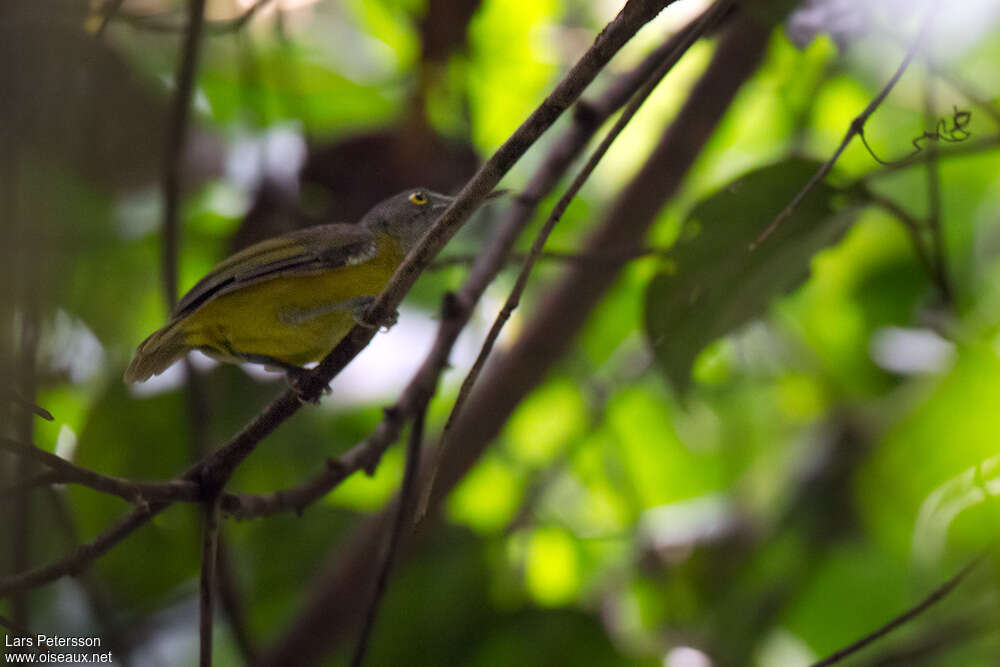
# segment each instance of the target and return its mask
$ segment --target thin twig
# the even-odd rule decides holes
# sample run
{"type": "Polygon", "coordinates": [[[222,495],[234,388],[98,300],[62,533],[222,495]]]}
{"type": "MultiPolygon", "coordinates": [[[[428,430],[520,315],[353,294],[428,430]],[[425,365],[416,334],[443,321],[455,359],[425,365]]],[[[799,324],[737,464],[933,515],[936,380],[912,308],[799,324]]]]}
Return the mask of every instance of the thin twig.
{"type": "Polygon", "coordinates": [[[933,591],[919,603],[890,621],[881,627],[820,661],[813,663],[812,667],[828,667],[835,664],[856,653],[865,647],[888,634],[924,612],[947,595],[958,586],[961,582],[987,555],[988,551],[984,551],[977,556],[949,579],[933,591]]]}
{"type": "Polygon", "coordinates": [[[3,399],[9,403],[16,404],[38,416],[48,421],[54,421],[53,415],[47,410],[39,406],[32,402],[25,399],[16,393],[10,390],[3,390],[2,395],[3,399]]]}
{"type": "MultiPolygon", "coordinates": [[[[939,149],[938,160],[958,158],[995,150],[1000,146],[1000,134],[977,141],[968,141],[956,147],[939,149]]],[[[887,165],[882,168],[865,175],[861,180],[865,181],[878,179],[892,174],[900,170],[923,164],[924,155],[916,155],[909,158],[887,165]]]]}
{"type": "MultiPolygon", "coordinates": [[[[107,598],[107,589],[104,582],[96,582],[92,572],[82,572],[74,579],[82,590],[90,609],[91,615],[95,620],[102,636],[102,645],[113,651],[116,659],[124,667],[130,664],[128,657],[129,641],[123,634],[118,617],[114,612],[107,598]]],[[[79,530],[63,489],[48,488],[45,495],[50,504],[55,521],[65,541],[69,546],[74,547],[79,544],[79,530]]]]}
{"type": "MultiPolygon", "coordinates": [[[[233,564],[221,526],[216,526],[216,548],[218,555],[215,561],[215,574],[221,607],[242,654],[244,664],[253,664],[255,652],[245,613],[241,605],[242,597],[240,593],[237,578],[232,570],[233,564]]],[[[203,379],[189,359],[185,359],[188,382],[186,387],[187,406],[192,432],[192,446],[193,458],[202,459],[210,449],[209,437],[211,405],[203,379]]],[[[215,512],[217,525],[221,495],[217,495],[211,500],[206,500],[205,514],[215,512]]],[[[204,495],[204,491],[199,484],[192,482],[182,482],[199,487],[199,496],[204,495]]]]}
{"type": "Polygon", "coordinates": [[[102,555],[132,532],[169,506],[170,502],[158,502],[139,506],[110,526],[91,542],[83,544],[53,563],[0,578],[0,598],[8,596],[17,591],[35,587],[67,575],[76,574],[96,558],[102,555]]]}
{"type": "Polygon", "coordinates": [[[426,393],[423,385],[405,392],[393,407],[385,411],[385,416],[370,436],[337,458],[328,460],[322,471],[298,486],[264,495],[248,494],[224,494],[221,500],[222,509],[226,514],[243,519],[268,516],[280,512],[293,511],[300,514],[309,505],[323,497],[344,480],[359,470],[373,471],[385,450],[394,442],[403,426],[406,418],[415,409],[411,401],[426,393]]]}
{"type": "MultiPolygon", "coordinates": [[[[164,228],[162,266],[167,308],[172,311],[177,299],[178,256],[181,232],[178,217],[181,162],[190,121],[192,97],[197,77],[198,60],[205,23],[205,0],[189,0],[185,37],[179,69],[165,156],[163,180],[164,200],[164,228]]],[[[219,493],[221,487],[196,484],[199,488],[199,496],[210,494],[204,501],[204,514],[200,601],[200,665],[207,667],[212,664],[213,598],[218,561],[217,554],[219,538],[219,493]]],[[[186,405],[192,431],[191,448],[195,457],[203,457],[209,449],[208,436],[209,408],[201,378],[189,359],[185,358],[184,363],[187,372],[186,405]]],[[[268,0],[258,0],[237,20],[240,27],[268,0]]]]}
{"type": "Polygon", "coordinates": [[[513,287],[503,307],[496,317],[471,368],[464,379],[435,451],[429,479],[418,512],[419,518],[425,514],[433,488],[434,477],[442,455],[448,443],[452,428],[471,392],[504,326],[519,304],[535,264],[541,254],[552,231],[570,204],[611,146],[661,81],[693,44],[727,12],[732,4],[731,0],[720,0],[714,4],[697,19],[692,30],[687,31],[674,50],[660,65],[634,96],[557,203],[534,240],[513,287]]]}
{"type": "MultiPolygon", "coordinates": [[[[922,59],[928,70],[958,92],[992,119],[996,124],[1000,125],[1000,109],[970,82],[964,79],[935,58],[929,50],[924,55],[922,59]]],[[[898,44],[905,45],[906,41],[902,36],[891,30],[886,30],[881,33],[887,36],[898,44]]]]}
{"type": "Polygon", "coordinates": [[[165,142],[162,176],[162,193],[164,204],[163,237],[163,278],[168,300],[168,306],[171,311],[177,300],[177,263],[179,240],[179,206],[182,163],[190,119],[204,19],[205,0],[188,0],[188,24],[184,39],[179,67],[175,80],[176,89],[172,99],[169,121],[165,142]]]}
{"type": "Polygon", "coordinates": [[[351,663],[351,667],[360,667],[363,663],[369,641],[397,551],[406,531],[412,524],[413,508],[419,473],[424,426],[427,406],[424,404],[413,421],[406,456],[406,463],[395,516],[379,568],[371,598],[366,611],[363,624],[351,663]]]}
{"type": "Polygon", "coordinates": [[[224,539],[225,535],[220,531],[218,543],[218,562],[216,575],[218,582],[219,601],[226,614],[232,634],[240,652],[244,664],[251,665],[256,663],[257,650],[253,634],[249,626],[243,597],[235,571],[235,564],[229,553],[228,541],[224,539]]]}
{"type": "Polygon", "coordinates": [[[928,0],[928,7],[918,32],[906,52],[899,66],[882,89],[860,114],[852,120],[844,137],[832,156],[826,161],[806,184],[749,247],[751,251],[768,238],[784,220],[790,216],[805,197],[828,173],[855,136],[863,136],[864,125],[893,89],[913,60],[929,29],[937,0],[928,0]]]}
{"type": "MultiPolygon", "coordinates": [[[[6,451],[27,459],[36,461],[50,468],[52,473],[41,473],[25,480],[24,485],[30,488],[41,484],[64,483],[75,483],[105,493],[120,497],[131,503],[142,504],[148,501],[189,501],[194,502],[202,500],[202,494],[198,485],[190,481],[179,479],[163,482],[138,482],[128,479],[104,475],[76,465],[56,455],[29,444],[0,436],[0,450],[6,451]]],[[[4,494],[14,488],[18,484],[3,490],[4,494]]]]}
{"type": "Polygon", "coordinates": [[[199,667],[212,667],[213,621],[215,581],[218,558],[219,518],[219,503],[217,497],[205,503],[200,584],[200,599],[199,610],[200,614],[199,631],[199,667]]]}
{"type": "Polygon", "coordinates": [[[910,160],[923,153],[927,145],[936,145],[942,142],[947,143],[960,143],[966,141],[972,134],[967,128],[971,120],[971,112],[957,107],[953,106],[950,128],[946,117],[936,118],[930,110],[925,111],[925,123],[934,130],[925,130],[911,140],[912,148],[910,153],[898,159],[891,160],[880,157],[869,144],[865,136],[861,133],[860,138],[865,149],[876,162],[883,166],[889,166],[906,163],[910,160]]]}
{"type": "Polygon", "coordinates": [[[866,187],[862,187],[861,191],[866,199],[893,215],[905,228],[913,246],[915,253],[931,279],[935,277],[936,271],[929,254],[921,230],[921,222],[904,209],[896,202],[873,191],[866,187]]]}
{"type": "MultiPolygon", "coordinates": [[[[179,245],[180,239],[179,211],[181,162],[186,141],[204,22],[205,0],[189,0],[186,29],[165,152],[163,189],[164,199],[163,274],[167,301],[170,311],[176,305],[179,245]]],[[[205,503],[200,584],[199,663],[202,667],[212,667],[213,597],[217,559],[219,509],[218,492],[221,487],[211,486],[211,496],[205,503]]],[[[188,393],[188,407],[196,437],[193,445],[196,450],[205,450],[205,443],[198,441],[204,436],[202,403],[199,399],[200,387],[192,365],[186,361],[191,383],[188,393]]]]}
{"type": "Polygon", "coordinates": [[[3,501],[26,490],[33,489],[54,484],[64,483],[64,474],[52,470],[48,470],[36,474],[25,479],[19,480],[11,484],[0,487],[0,501],[3,501]]]}
{"type": "Polygon", "coordinates": [[[979,610],[973,614],[966,614],[966,618],[952,621],[931,629],[906,642],[868,660],[854,665],[853,667],[910,667],[914,665],[927,663],[934,656],[964,645],[968,646],[973,642],[984,637],[987,633],[996,631],[994,625],[987,620],[993,615],[994,609],[992,604],[988,609],[979,610]]]}

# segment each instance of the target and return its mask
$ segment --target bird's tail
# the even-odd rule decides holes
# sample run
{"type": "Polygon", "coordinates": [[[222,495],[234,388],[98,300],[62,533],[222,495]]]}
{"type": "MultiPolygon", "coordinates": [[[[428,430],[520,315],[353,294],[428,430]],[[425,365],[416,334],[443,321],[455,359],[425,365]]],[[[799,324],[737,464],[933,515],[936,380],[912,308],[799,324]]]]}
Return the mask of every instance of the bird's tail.
{"type": "Polygon", "coordinates": [[[158,375],[168,368],[171,364],[191,349],[186,340],[186,335],[178,321],[167,325],[153,333],[138,346],[135,356],[124,374],[125,383],[143,382],[153,375],[158,375]]]}

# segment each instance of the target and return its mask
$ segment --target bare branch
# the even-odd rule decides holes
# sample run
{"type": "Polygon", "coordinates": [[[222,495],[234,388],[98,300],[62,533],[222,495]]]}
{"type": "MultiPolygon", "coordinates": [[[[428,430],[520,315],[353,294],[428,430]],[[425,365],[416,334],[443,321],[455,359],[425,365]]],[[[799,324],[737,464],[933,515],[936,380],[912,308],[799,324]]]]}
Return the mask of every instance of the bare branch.
{"type": "MultiPolygon", "coordinates": [[[[964,79],[934,57],[932,53],[928,50],[923,56],[922,60],[929,71],[953,88],[990,117],[996,124],[1000,125],[1000,109],[971,83],[964,79]]],[[[901,45],[905,45],[907,40],[902,36],[891,30],[883,30],[883,34],[901,45]]]]}
{"type": "Polygon", "coordinates": [[[0,488],[0,502],[30,489],[66,482],[63,474],[52,470],[41,472],[0,488]]]}
{"type": "Polygon", "coordinates": [[[216,571],[218,560],[219,510],[218,497],[205,502],[200,587],[200,595],[199,610],[200,614],[199,631],[199,667],[211,667],[212,659],[214,598],[216,571]]]}
{"type": "Polygon", "coordinates": [[[255,664],[257,652],[255,640],[250,627],[245,604],[234,569],[234,562],[229,553],[228,543],[220,527],[220,532],[218,544],[218,562],[217,571],[218,587],[220,603],[226,614],[230,630],[239,649],[244,663],[250,665],[255,664]]]}
{"type": "Polygon", "coordinates": [[[781,210],[777,216],[749,247],[751,251],[768,238],[782,222],[790,216],[805,197],[828,173],[855,136],[863,137],[864,125],[890,93],[911,63],[928,32],[936,6],[936,0],[928,0],[928,7],[917,35],[912,41],[899,66],[883,88],[858,116],[852,120],[846,133],[836,151],[820,168],[807,183],[785,207],[781,210]]]}
{"type": "Polygon", "coordinates": [[[380,564],[374,589],[365,614],[364,622],[351,663],[351,667],[362,667],[371,633],[373,629],[380,604],[385,592],[394,560],[405,532],[412,526],[413,509],[416,499],[415,495],[421,460],[421,450],[427,406],[426,402],[419,410],[412,426],[406,457],[406,464],[395,515],[380,564]]]}
{"type": "Polygon", "coordinates": [[[995,632],[995,626],[988,621],[993,612],[992,608],[945,623],[921,633],[912,639],[864,662],[855,664],[855,667],[911,667],[916,664],[927,663],[931,657],[962,646],[967,646],[978,639],[983,639],[989,632],[995,632]]]}
{"type": "Polygon", "coordinates": [[[891,214],[904,226],[911,240],[915,253],[929,276],[933,278],[936,272],[925,244],[921,229],[922,223],[894,201],[862,186],[861,190],[865,198],[891,214]]]}
{"type": "MultiPolygon", "coordinates": [[[[0,437],[0,449],[38,462],[52,469],[52,474],[41,473],[25,481],[25,487],[56,483],[73,483],[89,487],[95,490],[120,497],[131,503],[142,504],[148,501],[198,501],[202,500],[200,487],[192,482],[178,479],[165,482],[144,483],[101,474],[76,465],[56,455],[26,443],[22,443],[5,437],[0,437]]],[[[21,486],[14,484],[11,488],[21,486]]]]}
{"type": "Polygon", "coordinates": [[[984,551],[967,564],[953,576],[933,591],[919,603],[878,629],[810,666],[813,667],[828,667],[837,663],[852,655],[873,642],[883,637],[924,612],[946,596],[959,585],[964,578],[984,559],[988,552],[984,551]]]}
{"type": "MultiPolygon", "coordinates": [[[[995,150],[1000,146],[1000,134],[982,140],[965,142],[960,146],[939,150],[938,155],[939,160],[968,156],[995,150]]],[[[887,165],[883,168],[866,175],[861,180],[866,181],[880,178],[891,174],[903,169],[923,164],[924,158],[922,154],[913,156],[887,165]]]]}
{"type": "Polygon", "coordinates": [[[182,47],[182,55],[175,81],[177,90],[173,96],[167,131],[161,184],[164,206],[163,235],[163,278],[167,296],[168,310],[172,310],[177,300],[177,263],[179,239],[179,211],[181,168],[191,111],[204,18],[205,0],[189,0],[188,9],[189,22],[182,47]]]}
{"type": "Polygon", "coordinates": [[[50,582],[64,576],[78,573],[93,560],[100,556],[168,506],[169,502],[158,502],[139,506],[113,524],[91,542],[81,545],[67,555],[51,564],[0,578],[0,597],[5,597],[15,592],[50,582]]]}
{"type": "MultiPolygon", "coordinates": [[[[118,617],[112,610],[107,588],[93,572],[81,572],[74,579],[81,589],[102,636],[107,639],[107,648],[112,649],[123,664],[127,664],[125,653],[129,648],[129,642],[126,638],[118,617]]],[[[67,501],[65,489],[48,488],[43,495],[48,500],[55,521],[67,545],[74,547],[79,544],[79,531],[75,518],[67,501]]]]}
{"type": "Polygon", "coordinates": [[[971,112],[954,106],[951,119],[951,126],[948,125],[948,120],[944,117],[936,118],[930,109],[925,109],[925,123],[934,130],[925,130],[911,140],[913,148],[910,153],[898,159],[892,160],[883,159],[873,150],[863,133],[860,137],[864,147],[872,158],[881,165],[888,166],[905,163],[924,152],[926,147],[940,143],[958,143],[966,141],[971,135],[967,127],[971,121],[971,112]]]}
{"type": "Polygon", "coordinates": [[[32,402],[25,399],[12,390],[4,390],[1,395],[3,399],[9,403],[16,404],[38,416],[48,421],[54,421],[53,415],[45,409],[32,402]]]}
{"type": "Polygon", "coordinates": [[[226,514],[242,519],[268,516],[277,513],[289,511],[300,513],[309,505],[321,498],[351,475],[360,470],[373,471],[385,450],[396,440],[405,422],[404,416],[412,413],[411,401],[421,400],[426,393],[421,384],[419,389],[415,387],[405,392],[394,406],[386,411],[385,416],[372,435],[337,458],[327,460],[324,470],[299,486],[264,495],[248,494],[224,494],[221,500],[221,507],[226,514]]]}

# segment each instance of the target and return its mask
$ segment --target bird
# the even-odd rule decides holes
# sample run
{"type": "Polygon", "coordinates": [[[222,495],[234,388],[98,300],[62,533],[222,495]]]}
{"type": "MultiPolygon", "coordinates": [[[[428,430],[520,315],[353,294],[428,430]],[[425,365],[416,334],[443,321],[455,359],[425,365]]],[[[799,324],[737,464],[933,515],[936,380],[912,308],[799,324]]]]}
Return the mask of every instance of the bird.
{"type": "Polygon", "coordinates": [[[285,371],[293,381],[307,371],[302,366],[325,356],[362,317],[406,256],[454,198],[420,187],[396,194],[374,206],[358,223],[317,225],[259,242],[225,259],[188,291],[175,307],[167,323],[142,341],[124,375],[125,384],[141,382],[161,373],[193,349],[222,362],[238,364],[250,362],[285,371]]]}

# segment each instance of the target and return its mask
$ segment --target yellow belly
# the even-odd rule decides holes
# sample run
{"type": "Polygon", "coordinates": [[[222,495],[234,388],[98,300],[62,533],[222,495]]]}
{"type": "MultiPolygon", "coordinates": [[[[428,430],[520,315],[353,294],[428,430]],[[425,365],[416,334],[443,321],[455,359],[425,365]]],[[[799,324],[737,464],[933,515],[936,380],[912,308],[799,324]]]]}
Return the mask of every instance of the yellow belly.
{"type": "Polygon", "coordinates": [[[298,366],[324,357],[356,323],[350,305],[352,299],[378,296],[403,257],[392,241],[382,238],[378,244],[375,258],[362,264],[341,267],[310,275],[287,275],[239,289],[209,301],[184,319],[185,342],[193,348],[199,348],[222,360],[237,362],[247,355],[265,356],[298,366]]]}

